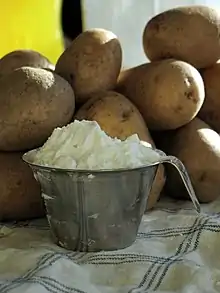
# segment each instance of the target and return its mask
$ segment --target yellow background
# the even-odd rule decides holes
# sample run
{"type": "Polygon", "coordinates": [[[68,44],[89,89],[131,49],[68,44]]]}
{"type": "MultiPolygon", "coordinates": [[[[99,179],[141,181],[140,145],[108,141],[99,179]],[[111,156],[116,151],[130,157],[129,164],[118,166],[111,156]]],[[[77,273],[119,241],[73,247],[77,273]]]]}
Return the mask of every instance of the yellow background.
{"type": "Polygon", "coordinates": [[[63,50],[63,39],[61,25],[61,8],[62,0],[0,0],[0,58],[9,52],[18,49],[30,49],[38,51],[50,59],[51,62],[55,63],[63,50]]]}

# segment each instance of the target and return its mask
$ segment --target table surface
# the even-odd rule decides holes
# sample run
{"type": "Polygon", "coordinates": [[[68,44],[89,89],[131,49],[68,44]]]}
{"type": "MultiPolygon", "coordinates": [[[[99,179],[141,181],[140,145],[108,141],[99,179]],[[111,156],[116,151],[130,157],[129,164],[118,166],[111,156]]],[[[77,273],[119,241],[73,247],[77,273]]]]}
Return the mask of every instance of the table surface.
{"type": "Polygon", "coordinates": [[[190,202],[179,202],[166,199],[162,199],[154,210],[144,216],[139,231],[136,241],[131,247],[123,250],[109,252],[91,253],[79,253],[67,251],[53,244],[50,237],[49,229],[45,220],[40,220],[20,223],[16,225],[0,225],[0,293],[68,293],[72,292],[83,293],[128,293],[151,292],[188,292],[192,293],[196,292],[209,293],[220,292],[220,261],[219,257],[220,237],[220,200],[202,207],[203,213],[199,215],[196,214],[190,202]]]}

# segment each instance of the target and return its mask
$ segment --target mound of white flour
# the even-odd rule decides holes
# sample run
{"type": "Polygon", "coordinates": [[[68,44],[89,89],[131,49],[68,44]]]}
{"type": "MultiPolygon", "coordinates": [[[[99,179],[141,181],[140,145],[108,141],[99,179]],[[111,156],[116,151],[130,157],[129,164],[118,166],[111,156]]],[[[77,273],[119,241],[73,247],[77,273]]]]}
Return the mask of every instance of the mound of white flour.
{"type": "Polygon", "coordinates": [[[35,155],[34,162],[39,165],[49,166],[58,168],[73,169],[94,170],[132,168],[138,167],[158,161],[159,155],[150,148],[150,144],[143,145],[136,134],[129,137],[126,140],[122,141],[118,139],[109,137],[100,127],[97,122],[84,120],[82,121],[75,120],[74,122],[64,127],[55,129],[52,134],[46,142],[35,155]]]}

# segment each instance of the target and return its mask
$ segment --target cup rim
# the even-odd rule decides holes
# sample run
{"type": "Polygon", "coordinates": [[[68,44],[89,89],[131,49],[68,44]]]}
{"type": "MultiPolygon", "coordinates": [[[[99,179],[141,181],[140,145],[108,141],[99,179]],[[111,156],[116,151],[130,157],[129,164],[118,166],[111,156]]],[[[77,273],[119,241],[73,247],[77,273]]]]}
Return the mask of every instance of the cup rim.
{"type": "MultiPolygon", "coordinates": [[[[24,153],[22,156],[22,160],[31,167],[36,168],[47,171],[63,173],[70,173],[91,174],[102,174],[117,173],[128,172],[139,171],[143,171],[148,168],[151,167],[159,165],[160,163],[161,162],[157,161],[156,162],[143,165],[137,167],[129,168],[108,169],[96,169],[92,170],[84,169],[72,169],[55,167],[47,166],[42,165],[31,162],[30,158],[32,154],[36,152],[41,148],[36,148],[24,153]]],[[[156,152],[161,156],[166,156],[166,154],[162,151],[153,147],[151,147],[152,150],[156,152]]]]}

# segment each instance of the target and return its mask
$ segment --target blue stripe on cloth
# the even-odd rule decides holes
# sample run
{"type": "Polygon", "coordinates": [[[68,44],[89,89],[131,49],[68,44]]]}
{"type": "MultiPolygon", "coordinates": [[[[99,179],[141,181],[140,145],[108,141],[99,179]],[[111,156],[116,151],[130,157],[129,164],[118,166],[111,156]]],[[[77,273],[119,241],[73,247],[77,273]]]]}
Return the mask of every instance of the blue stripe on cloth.
{"type": "MultiPolygon", "coordinates": [[[[196,232],[196,229],[195,231],[191,229],[191,226],[187,227],[169,228],[162,230],[153,230],[149,232],[146,233],[142,232],[138,233],[138,238],[142,239],[161,238],[159,237],[163,238],[176,237],[190,234],[196,232]]],[[[220,225],[206,223],[203,227],[203,230],[206,231],[220,232],[220,225]]],[[[198,230],[200,230],[200,227],[197,227],[198,230]]]]}

